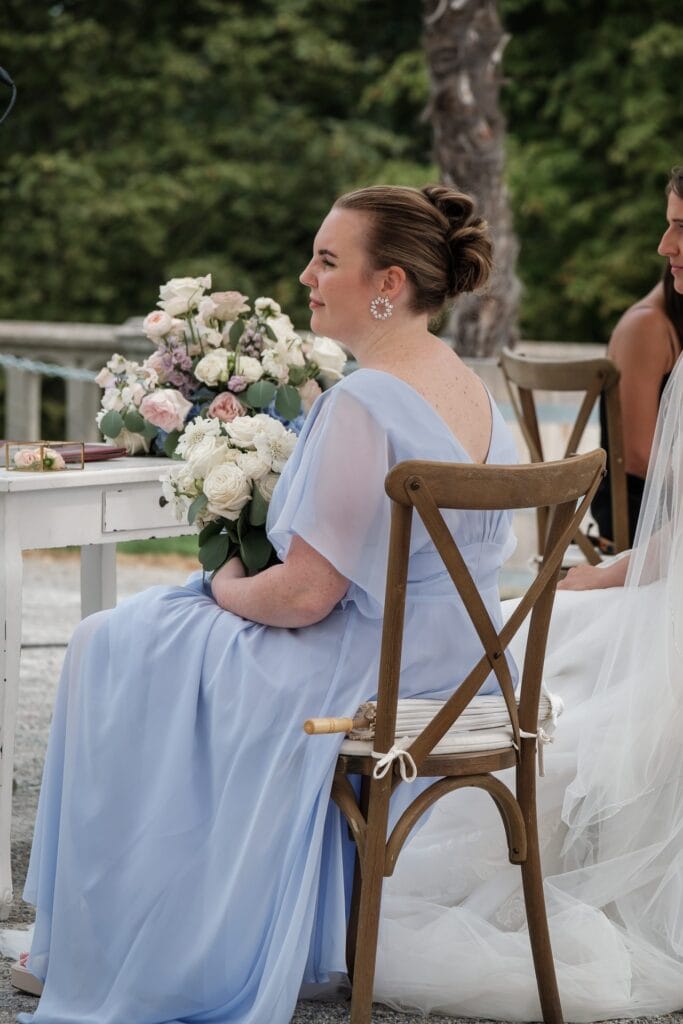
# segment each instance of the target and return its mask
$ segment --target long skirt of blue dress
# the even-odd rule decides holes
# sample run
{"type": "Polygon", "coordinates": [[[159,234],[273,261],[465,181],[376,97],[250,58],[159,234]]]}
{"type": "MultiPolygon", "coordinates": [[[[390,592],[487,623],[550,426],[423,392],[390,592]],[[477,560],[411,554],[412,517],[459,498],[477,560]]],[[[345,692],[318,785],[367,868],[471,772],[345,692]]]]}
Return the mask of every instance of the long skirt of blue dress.
{"type": "Polygon", "coordinates": [[[311,714],[349,714],[372,689],[373,666],[363,632],[376,648],[376,628],[350,607],[303,631],[264,628],[220,610],[195,577],[186,587],[155,588],[82,622],[71,642],[56,703],[25,897],[38,908],[29,968],[47,981],[36,1013],[19,1018],[37,1024],[175,1024],[181,1022],[288,1023],[302,980],[323,981],[328,971],[344,971],[344,843],[338,813],[329,810],[329,794],[340,737],[306,737],[301,724],[311,714]]]}

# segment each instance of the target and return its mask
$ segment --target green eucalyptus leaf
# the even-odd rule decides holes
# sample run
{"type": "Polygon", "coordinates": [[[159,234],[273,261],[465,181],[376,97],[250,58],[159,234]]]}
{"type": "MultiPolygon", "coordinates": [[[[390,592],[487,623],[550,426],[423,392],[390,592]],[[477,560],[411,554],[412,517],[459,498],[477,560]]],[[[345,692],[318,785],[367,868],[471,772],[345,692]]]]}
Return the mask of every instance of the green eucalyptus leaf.
{"type": "Polygon", "coordinates": [[[275,342],[278,340],[277,336],[271,327],[266,322],[263,326],[263,330],[264,330],[269,339],[275,342]]]}
{"type": "Polygon", "coordinates": [[[226,532],[212,535],[199,549],[198,559],[206,571],[213,571],[221,567],[226,561],[230,553],[231,541],[226,532]]]}
{"type": "Polygon", "coordinates": [[[204,493],[202,493],[196,497],[189,506],[187,516],[189,524],[193,524],[198,516],[208,505],[208,499],[204,493]]]}
{"type": "Polygon", "coordinates": [[[236,347],[245,329],[245,322],[240,319],[236,319],[233,323],[229,331],[229,341],[232,346],[236,347]]]}
{"type": "Polygon", "coordinates": [[[198,536],[198,542],[200,548],[210,537],[221,532],[225,524],[224,520],[219,518],[206,524],[200,532],[198,536]]]}
{"type": "Polygon", "coordinates": [[[248,572],[252,575],[264,568],[270,559],[273,552],[272,546],[267,538],[265,531],[261,528],[256,528],[243,535],[240,544],[240,556],[248,572]]]}
{"type": "Polygon", "coordinates": [[[165,453],[169,458],[173,458],[175,454],[175,450],[181,433],[178,430],[169,432],[164,442],[163,448],[165,453]]]}
{"type": "Polygon", "coordinates": [[[142,432],[145,439],[150,442],[158,435],[159,429],[158,427],[145,420],[144,425],[142,432]]]}
{"type": "Polygon", "coordinates": [[[275,401],[275,409],[285,420],[293,420],[298,416],[301,410],[301,401],[300,396],[296,388],[289,385],[282,385],[277,389],[275,401]]]}
{"type": "Polygon", "coordinates": [[[146,421],[142,415],[136,410],[129,410],[123,418],[125,428],[131,432],[136,433],[140,433],[144,431],[146,421]]]}
{"type": "Polygon", "coordinates": [[[290,366],[289,369],[289,383],[292,385],[299,386],[304,383],[308,376],[308,371],[306,367],[290,366]]]}
{"type": "Polygon", "coordinates": [[[269,405],[276,393],[276,387],[272,382],[260,380],[250,385],[245,392],[245,396],[249,404],[256,408],[263,408],[269,405]]]}
{"type": "Polygon", "coordinates": [[[252,499],[249,505],[249,521],[250,525],[255,527],[262,526],[266,521],[268,508],[268,504],[256,485],[253,490],[253,494],[252,499]]]}
{"type": "Polygon", "coordinates": [[[124,428],[124,421],[121,415],[113,409],[105,414],[100,423],[100,429],[105,436],[112,438],[116,438],[124,428]]]}

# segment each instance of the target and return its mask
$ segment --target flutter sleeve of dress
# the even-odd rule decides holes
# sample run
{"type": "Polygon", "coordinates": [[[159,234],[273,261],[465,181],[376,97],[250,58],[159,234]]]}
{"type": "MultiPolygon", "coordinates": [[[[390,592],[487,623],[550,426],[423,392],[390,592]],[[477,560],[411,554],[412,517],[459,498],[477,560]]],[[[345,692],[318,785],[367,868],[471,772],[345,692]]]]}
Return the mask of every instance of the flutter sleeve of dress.
{"type": "Polygon", "coordinates": [[[372,412],[343,381],[319,398],[310,412],[294,453],[290,458],[273,495],[268,516],[268,534],[279,558],[284,561],[294,535],[298,535],[331,563],[351,584],[342,604],[354,601],[361,612],[371,618],[380,618],[383,610],[390,521],[390,501],[384,489],[384,478],[393,462],[389,437],[372,412]]]}

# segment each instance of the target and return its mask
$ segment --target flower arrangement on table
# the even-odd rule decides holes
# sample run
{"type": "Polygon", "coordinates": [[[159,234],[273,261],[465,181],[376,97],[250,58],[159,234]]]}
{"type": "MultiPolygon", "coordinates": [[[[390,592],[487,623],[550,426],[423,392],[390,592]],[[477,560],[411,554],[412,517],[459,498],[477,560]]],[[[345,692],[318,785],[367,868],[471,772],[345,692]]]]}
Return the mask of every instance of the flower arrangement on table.
{"type": "Polygon", "coordinates": [[[133,454],[151,452],[185,460],[168,471],[162,481],[166,500],[173,503],[179,522],[186,518],[199,527],[199,558],[206,570],[216,569],[235,553],[239,553],[250,573],[261,570],[274,556],[264,531],[267,508],[275,482],[293,448],[304,417],[319,394],[342,377],[346,361],[344,350],[331,339],[318,337],[308,346],[294,330],[291,320],[274,300],[263,296],[253,302],[237,291],[211,292],[211,275],[197,278],[174,278],[160,288],[159,308],[145,318],[142,329],[157,348],[140,364],[115,353],[96,377],[104,391],[97,423],[104,435],[133,454]]]}

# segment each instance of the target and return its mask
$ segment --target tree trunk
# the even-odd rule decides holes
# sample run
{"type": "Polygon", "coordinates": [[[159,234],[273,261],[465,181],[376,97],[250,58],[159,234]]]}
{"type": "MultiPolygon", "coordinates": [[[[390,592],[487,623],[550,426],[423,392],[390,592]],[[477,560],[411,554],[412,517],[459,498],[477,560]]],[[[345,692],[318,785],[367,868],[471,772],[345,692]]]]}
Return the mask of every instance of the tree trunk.
{"type": "Polygon", "coordinates": [[[513,344],[517,336],[516,320],[520,287],[515,272],[517,249],[503,176],[504,160],[504,121],[499,104],[503,51],[508,38],[503,31],[495,0],[423,0],[424,43],[430,75],[431,95],[426,115],[432,122],[435,158],[444,183],[455,185],[476,198],[479,211],[489,222],[495,247],[493,272],[487,287],[480,293],[462,295],[455,301],[445,334],[459,353],[468,356],[490,356],[506,344],[513,344]]]}

